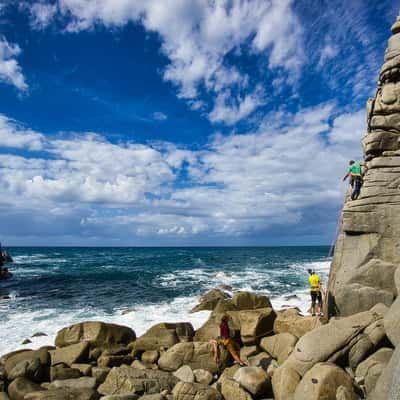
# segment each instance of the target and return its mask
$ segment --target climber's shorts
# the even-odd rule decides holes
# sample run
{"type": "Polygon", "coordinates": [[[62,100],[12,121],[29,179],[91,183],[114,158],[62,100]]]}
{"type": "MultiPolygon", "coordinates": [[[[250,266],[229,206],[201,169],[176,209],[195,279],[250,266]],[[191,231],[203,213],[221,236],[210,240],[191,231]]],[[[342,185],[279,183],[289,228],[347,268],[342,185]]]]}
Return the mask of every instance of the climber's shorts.
{"type": "Polygon", "coordinates": [[[313,308],[315,305],[317,300],[320,307],[322,304],[322,296],[321,291],[310,291],[312,304],[313,308]]]}

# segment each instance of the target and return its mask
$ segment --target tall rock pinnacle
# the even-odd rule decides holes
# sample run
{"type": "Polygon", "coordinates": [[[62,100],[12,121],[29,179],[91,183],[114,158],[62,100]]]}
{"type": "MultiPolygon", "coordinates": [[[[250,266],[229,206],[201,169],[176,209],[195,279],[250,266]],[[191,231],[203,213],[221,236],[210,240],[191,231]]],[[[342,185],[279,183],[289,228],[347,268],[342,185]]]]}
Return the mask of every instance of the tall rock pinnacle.
{"type": "Polygon", "coordinates": [[[344,316],[369,309],[378,302],[390,306],[400,290],[400,229],[400,16],[391,28],[392,35],[388,42],[383,65],[380,71],[376,96],[367,102],[368,131],[363,140],[364,157],[369,166],[358,200],[351,201],[348,196],[343,210],[341,231],[337,240],[328,285],[328,299],[326,307],[327,314],[344,316]]]}

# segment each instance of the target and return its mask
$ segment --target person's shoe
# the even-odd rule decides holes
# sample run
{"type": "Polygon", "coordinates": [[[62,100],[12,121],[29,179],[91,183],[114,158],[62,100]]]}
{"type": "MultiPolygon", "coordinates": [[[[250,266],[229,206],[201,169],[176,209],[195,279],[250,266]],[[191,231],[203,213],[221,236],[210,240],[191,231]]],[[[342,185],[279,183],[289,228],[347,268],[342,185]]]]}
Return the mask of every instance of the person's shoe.
{"type": "Polygon", "coordinates": [[[313,317],[317,315],[315,314],[314,312],[312,315],[313,317]]]}

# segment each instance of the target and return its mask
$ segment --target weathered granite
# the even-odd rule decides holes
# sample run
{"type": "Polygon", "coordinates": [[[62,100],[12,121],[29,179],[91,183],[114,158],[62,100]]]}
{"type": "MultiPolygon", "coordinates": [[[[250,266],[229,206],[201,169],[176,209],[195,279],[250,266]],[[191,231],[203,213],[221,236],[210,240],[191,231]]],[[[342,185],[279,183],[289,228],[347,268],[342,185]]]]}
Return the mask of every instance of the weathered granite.
{"type": "Polygon", "coordinates": [[[378,86],[375,97],[368,101],[367,108],[368,131],[363,140],[364,156],[369,168],[364,178],[364,182],[359,199],[352,201],[348,195],[343,209],[341,230],[337,241],[329,278],[328,299],[325,311],[329,316],[336,315],[344,316],[367,310],[377,303],[382,303],[390,307],[398,292],[394,282],[394,275],[400,263],[400,86],[400,33],[395,26],[391,28],[393,35],[389,40],[378,82],[378,86]]]}

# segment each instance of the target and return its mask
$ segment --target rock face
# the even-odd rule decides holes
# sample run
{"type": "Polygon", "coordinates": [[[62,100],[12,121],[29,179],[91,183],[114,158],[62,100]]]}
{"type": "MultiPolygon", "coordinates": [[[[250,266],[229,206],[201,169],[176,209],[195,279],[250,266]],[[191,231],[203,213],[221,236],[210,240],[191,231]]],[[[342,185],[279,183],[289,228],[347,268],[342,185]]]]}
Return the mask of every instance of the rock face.
{"type": "Polygon", "coordinates": [[[368,132],[363,139],[364,156],[369,168],[366,174],[359,199],[352,201],[348,197],[344,206],[341,231],[337,241],[329,278],[327,306],[325,312],[331,316],[336,315],[344,316],[367,310],[377,303],[382,303],[390,306],[398,292],[394,283],[394,275],[400,263],[400,91],[400,34],[398,20],[392,28],[393,35],[389,40],[378,82],[376,96],[368,101],[367,107],[368,123],[368,132]]]}

